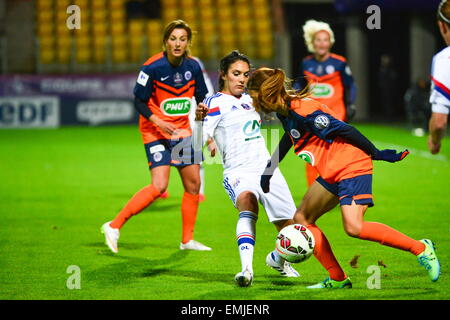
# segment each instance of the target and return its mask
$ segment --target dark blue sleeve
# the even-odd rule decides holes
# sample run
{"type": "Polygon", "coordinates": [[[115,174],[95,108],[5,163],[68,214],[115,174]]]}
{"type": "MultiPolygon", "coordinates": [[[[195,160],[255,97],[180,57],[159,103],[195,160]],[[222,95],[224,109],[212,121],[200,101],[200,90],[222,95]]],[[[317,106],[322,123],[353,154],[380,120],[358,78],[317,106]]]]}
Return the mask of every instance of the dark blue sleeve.
{"type": "Polygon", "coordinates": [[[337,137],[341,137],[347,140],[351,144],[357,147],[373,157],[378,150],[369,140],[354,127],[342,121],[335,118],[329,114],[319,110],[318,110],[304,117],[303,117],[294,112],[292,113],[301,118],[308,130],[321,139],[329,143],[330,143],[337,137]]]}
{"type": "Polygon", "coordinates": [[[133,91],[136,99],[137,98],[146,103],[148,102],[151,96],[152,92],[153,78],[154,78],[152,69],[148,66],[142,66],[139,74],[133,91]]]}
{"type": "Polygon", "coordinates": [[[344,62],[341,67],[340,71],[343,82],[344,90],[345,90],[344,94],[346,98],[346,104],[350,104],[348,105],[354,104],[356,99],[357,89],[349,66],[344,62]]]}
{"type": "Polygon", "coordinates": [[[196,62],[195,79],[196,83],[194,95],[196,99],[197,103],[198,103],[202,102],[205,98],[208,92],[208,91],[200,65],[196,62]]]}

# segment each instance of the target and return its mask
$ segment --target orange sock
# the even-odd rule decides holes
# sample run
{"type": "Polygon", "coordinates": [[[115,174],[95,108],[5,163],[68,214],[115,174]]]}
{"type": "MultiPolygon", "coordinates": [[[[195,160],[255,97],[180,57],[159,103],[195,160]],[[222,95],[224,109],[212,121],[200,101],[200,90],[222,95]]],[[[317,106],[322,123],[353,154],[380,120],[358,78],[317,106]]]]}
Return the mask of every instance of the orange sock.
{"type": "Polygon", "coordinates": [[[186,192],[184,192],[181,209],[182,217],[182,243],[186,243],[193,239],[194,227],[196,220],[199,202],[199,194],[194,195],[186,192]]]}
{"type": "Polygon", "coordinates": [[[317,259],[322,265],[329,273],[331,279],[338,281],[342,281],[347,277],[345,273],[340,266],[333,253],[330,245],[326,237],[323,233],[315,224],[312,224],[307,226],[307,227],[313,234],[315,241],[314,255],[317,259]]]}
{"type": "Polygon", "coordinates": [[[316,169],[311,165],[309,163],[305,163],[306,167],[306,175],[308,187],[312,185],[317,178],[318,177],[318,173],[316,169]]]}
{"type": "Polygon", "coordinates": [[[363,222],[363,223],[359,237],[360,239],[373,241],[381,244],[413,253],[415,255],[422,253],[425,249],[425,245],[419,241],[415,240],[396,230],[386,225],[380,223],[374,222],[363,222]]]}
{"type": "Polygon", "coordinates": [[[150,185],[143,188],[134,195],[111,223],[110,226],[113,228],[121,228],[130,217],[139,213],[148,206],[161,195],[158,189],[152,185],[150,185]]]}

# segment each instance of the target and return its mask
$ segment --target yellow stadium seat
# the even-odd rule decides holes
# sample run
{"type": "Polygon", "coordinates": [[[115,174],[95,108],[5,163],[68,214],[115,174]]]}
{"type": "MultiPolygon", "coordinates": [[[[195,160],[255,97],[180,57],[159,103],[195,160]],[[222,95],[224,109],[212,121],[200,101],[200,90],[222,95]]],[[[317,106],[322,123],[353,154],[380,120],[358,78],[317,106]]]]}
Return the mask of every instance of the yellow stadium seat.
{"type": "Polygon", "coordinates": [[[110,0],[110,6],[111,10],[125,10],[125,7],[124,0],[110,0]]]}
{"type": "Polygon", "coordinates": [[[260,7],[256,7],[254,10],[254,16],[258,19],[269,19],[270,17],[268,8],[266,6],[262,6],[260,7]]]}
{"type": "Polygon", "coordinates": [[[39,11],[46,10],[50,10],[53,5],[54,5],[53,0],[37,0],[36,6],[37,4],[37,10],[39,11]]]}
{"type": "Polygon", "coordinates": [[[53,24],[49,23],[47,24],[38,24],[37,29],[38,27],[38,33],[39,37],[48,36],[52,35],[54,30],[54,28],[53,24]]]}
{"type": "Polygon", "coordinates": [[[125,36],[121,35],[114,35],[112,38],[112,46],[114,49],[121,48],[126,49],[127,45],[127,39],[125,36]]]}
{"type": "Polygon", "coordinates": [[[88,46],[87,48],[77,48],[75,56],[76,56],[76,61],[79,63],[89,63],[91,59],[91,50],[88,46]]]}
{"type": "Polygon", "coordinates": [[[90,4],[90,0],[72,0],[71,3],[72,4],[77,5],[82,9],[87,9],[88,7],[89,2],[90,4]]]}
{"type": "Polygon", "coordinates": [[[41,48],[40,53],[40,62],[45,64],[52,63],[56,60],[55,59],[56,53],[54,49],[50,48],[41,48]]]}
{"type": "Polygon", "coordinates": [[[70,49],[58,49],[57,52],[57,60],[59,63],[63,63],[65,64],[69,62],[70,60],[70,49]]]}
{"type": "Polygon", "coordinates": [[[92,43],[95,50],[105,50],[106,48],[106,44],[107,40],[105,36],[97,36],[92,39],[92,43]]]}
{"type": "Polygon", "coordinates": [[[42,10],[37,12],[37,21],[39,24],[42,23],[53,23],[54,13],[52,10],[42,10]]]}
{"type": "Polygon", "coordinates": [[[225,7],[218,10],[217,11],[217,15],[219,18],[219,22],[224,22],[227,20],[231,19],[232,15],[232,11],[231,11],[230,7],[225,7]]]}
{"type": "Polygon", "coordinates": [[[249,19],[251,15],[250,8],[247,6],[236,6],[235,9],[235,13],[238,20],[240,22],[244,21],[249,19]]]}
{"type": "Polygon", "coordinates": [[[104,10],[106,7],[106,1],[108,0],[91,0],[91,5],[92,9],[99,10],[104,10]]]}
{"type": "Polygon", "coordinates": [[[42,49],[43,48],[49,49],[54,48],[55,44],[55,39],[53,35],[49,35],[51,36],[39,37],[38,39],[39,43],[39,47],[42,49]]]}
{"type": "Polygon", "coordinates": [[[125,20],[125,11],[123,10],[115,10],[111,9],[110,14],[110,18],[111,24],[113,24],[118,22],[123,23],[125,20]]]}
{"type": "Polygon", "coordinates": [[[148,56],[151,56],[157,53],[162,51],[162,49],[161,45],[149,45],[148,48],[148,56]]]}
{"type": "Polygon", "coordinates": [[[261,59],[271,59],[273,56],[273,47],[271,46],[265,46],[263,47],[259,47],[257,51],[257,56],[261,59]]]}
{"type": "Polygon", "coordinates": [[[163,7],[165,8],[172,7],[172,8],[177,6],[178,4],[177,0],[162,0],[161,2],[163,7]]]}
{"type": "Polygon", "coordinates": [[[125,34],[125,24],[122,22],[118,22],[110,25],[111,31],[111,35],[114,36],[119,36],[125,34]]]}
{"type": "Polygon", "coordinates": [[[198,2],[199,8],[202,9],[198,11],[201,11],[206,10],[211,8],[213,6],[213,2],[212,1],[214,0],[199,0],[199,4],[198,2]]]}
{"type": "Polygon", "coordinates": [[[75,42],[76,46],[77,49],[82,48],[86,48],[90,47],[91,43],[91,41],[90,37],[86,36],[79,36],[75,38],[75,42]]]}
{"type": "Polygon", "coordinates": [[[68,0],[55,0],[54,3],[55,4],[58,11],[58,12],[62,10],[65,12],[66,12],[67,7],[74,3],[72,3],[68,0]]]}
{"type": "Polygon", "coordinates": [[[162,30],[162,23],[160,20],[152,19],[153,20],[148,20],[147,25],[147,33],[150,35],[154,35],[161,34],[162,30]]]}
{"type": "Polygon", "coordinates": [[[196,10],[192,8],[187,8],[189,9],[184,9],[182,10],[182,14],[183,20],[184,20],[190,24],[194,22],[196,19],[197,14],[196,10]]]}
{"type": "Polygon", "coordinates": [[[68,35],[64,35],[66,36],[59,36],[56,40],[56,46],[58,51],[61,50],[66,50],[70,49],[72,41],[71,37],[68,35]]]}
{"type": "Polygon", "coordinates": [[[57,24],[56,27],[56,33],[58,37],[68,35],[72,32],[71,31],[70,28],[69,30],[66,24],[57,24]]]}
{"type": "Polygon", "coordinates": [[[231,1],[229,0],[216,0],[217,4],[217,9],[220,10],[221,10],[225,7],[230,7],[231,3],[231,1]]]}
{"type": "Polygon", "coordinates": [[[178,12],[178,8],[176,7],[172,8],[168,8],[164,10],[163,9],[162,15],[163,19],[165,22],[165,24],[169,23],[171,21],[179,18],[178,12]]]}
{"type": "Polygon", "coordinates": [[[136,37],[141,37],[143,33],[144,25],[144,20],[138,19],[132,19],[134,20],[130,20],[128,26],[128,31],[131,36],[136,37]]]}
{"type": "Polygon", "coordinates": [[[92,34],[94,38],[97,37],[105,36],[106,35],[108,31],[108,27],[106,23],[94,23],[92,27],[92,34]]]}
{"type": "Polygon", "coordinates": [[[96,9],[91,11],[91,17],[92,23],[97,23],[105,21],[107,17],[107,11],[104,9],[96,9]]]}
{"type": "Polygon", "coordinates": [[[212,20],[214,16],[214,11],[212,10],[213,9],[208,7],[200,10],[199,11],[199,15],[201,19],[202,24],[203,23],[212,21],[212,20]]]}
{"type": "Polygon", "coordinates": [[[92,60],[96,63],[104,63],[106,60],[106,50],[94,50],[92,53],[92,60]]]}
{"type": "Polygon", "coordinates": [[[127,61],[127,54],[128,50],[124,48],[117,48],[112,50],[112,58],[113,62],[118,63],[123,63],[127,61]]]}

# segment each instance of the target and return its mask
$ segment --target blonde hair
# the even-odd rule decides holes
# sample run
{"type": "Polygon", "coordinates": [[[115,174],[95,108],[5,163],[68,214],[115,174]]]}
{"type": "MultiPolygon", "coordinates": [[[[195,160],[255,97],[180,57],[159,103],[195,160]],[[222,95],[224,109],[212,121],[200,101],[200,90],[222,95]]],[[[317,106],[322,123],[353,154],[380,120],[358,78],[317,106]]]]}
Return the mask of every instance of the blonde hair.
{"type": "Polygon", "coordinates": [[[327,23],[320,21],[313,20],[311,19],[306,22],[303,26],[303,32],[305,43],[309,52],[313,53],[315,52],[313,43],[315,34],[320,31],[324,31],[329,32],[331,45],[333,45],[335,41],[334,34],[331,28],[328,23],[327,23]]]}
{"type": "Polygon", "coordinates": [[[190,26],[183,20],[179,19],[180,20],[175,20],[171,22],[165,27],[163,35],[163,49],[166,50],[166,42],[169,38],[174,29],[183,29],[187,32],[188,40],[188,46],[185,51],[184,56],[189,56],[190,54],[190,47],[192,38],[192,34],[193,32],[190,26]]]}
{"type": "Polygon", "coordinates": [[[310,89],[309,85],[300,92],[293,91],[291,84],[292,80],[288,79],[282,69],[274,69],[263,67],[253,72],[248,82],[248,90],[253,99],[254,105],[256,110],[266,113],[277,112],[286,116],[290,108],[288,103],[294,99],[301,99],[310,95],[310,89]]]}

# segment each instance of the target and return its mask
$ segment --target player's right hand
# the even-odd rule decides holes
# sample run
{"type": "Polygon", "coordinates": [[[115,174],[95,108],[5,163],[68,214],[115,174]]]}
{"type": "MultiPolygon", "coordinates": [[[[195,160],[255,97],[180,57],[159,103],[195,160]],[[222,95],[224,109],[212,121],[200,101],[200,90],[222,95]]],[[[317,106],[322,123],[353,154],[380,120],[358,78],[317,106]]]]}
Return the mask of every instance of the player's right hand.
{"type": "Polygon", "coordinates": [[[266,193],[270,192],[270,180],[272,176],[273,175],[261,175],[260,184],[261,187],[264,193],[266,193]]]}
{"type": "Polygon", "coordinates": [[[209,110],[207,106],[203,103],[199,103],[195,111],[195,116],[196,114],[195,120],[198,121],[203,120],[206,116],[209,110]]]}
{"type": "Polygon", "coordinates": [[[152,115],[152,120],[163,132],[168,134],[170,135],[174,135],[178,134],[175,132],[179,129],[176,126],[171,123],[164,121],[156,117],[153,117],[152,115]]]}

